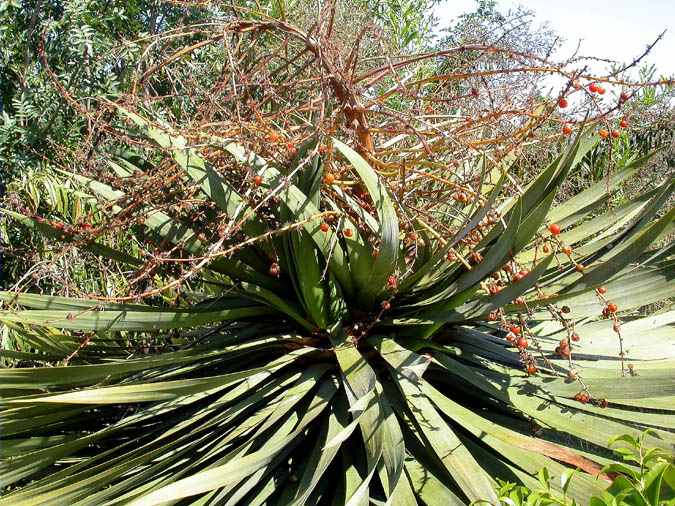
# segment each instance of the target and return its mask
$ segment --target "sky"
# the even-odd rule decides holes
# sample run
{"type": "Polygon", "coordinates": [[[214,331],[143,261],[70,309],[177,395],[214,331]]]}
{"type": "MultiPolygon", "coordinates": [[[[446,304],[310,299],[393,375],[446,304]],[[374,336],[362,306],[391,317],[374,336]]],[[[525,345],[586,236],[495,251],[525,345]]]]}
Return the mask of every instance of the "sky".
{"type": "MultiPolygon", "coordinates": [[[[641,54],[644,50],[663,30],[667,30],[665,36],[649,55],[648,62],[656,64],[659,75],[675,76],[675,0],[497,0],[500,11],[504,12],[519,5],[535,12],[537,25],[548,21],[553,29],[567,41],[560,56],[568,56],[576,47],[578,40],[582,39],[580,54],[609,58],[622,61],[630,61],[641,54]]],[[[444,0],[436,9],[441,28],[459,14],[472,10],[476,3],[472,0],[444,0]]]]}

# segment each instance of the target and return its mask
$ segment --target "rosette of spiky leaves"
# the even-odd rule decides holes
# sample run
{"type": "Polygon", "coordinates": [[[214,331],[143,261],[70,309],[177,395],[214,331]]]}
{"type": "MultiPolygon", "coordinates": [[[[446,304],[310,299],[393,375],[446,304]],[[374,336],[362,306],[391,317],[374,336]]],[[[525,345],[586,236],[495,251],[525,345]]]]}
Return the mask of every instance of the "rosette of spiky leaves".
{"type": "MultiPolygon", "coordinates": [[[[594,141],[581,135],[517,197],[501,199],[507,167],[497,166],[483,179],[484,204],[475,206],[466,222],[455,223],[457,234],[442,241],[420,230],[423,244],[414,263],[406,263],[397,213],[385,184],[358,153],[336,139],[332,145],[359,177],[372,202],[372,214],[344,193],[322,191],[320,156],[289,174],[228,139],[213,139],[213,145],[261,178],[261,188],[275,192],[278,223],[301,223],[281,234],[269,234],[268,222],[252,208],[247,198],[179,135],[156,128],[138,115],[125,112],[201,189],[203,198],[212,200],[248,238],[264,237],[226,256],[201,241],[193,230],[159,210],[147,209],[138,241],[151,234],[193,256],[212,255],[200,272],[183,304],[116,303],[29,294],[2,293],[5,355],[26,366],[0,370],[2,401],[1,479],[5,492],[0,504],[275,504],[465,504],[478,499],[495,500],[496,478],[533,485],[540,467],[559,475],[568,467],[581,469],[567,492],[582,505],[605,485],[595,477],[612,458],[607,446],[610,437],[651,428],[648,445],[669,449],[675,441],[673,327],[675,313],[669,310],[647,318],[624,318],[622,339],[635,373],[623,376],[610,323],[599,316],[604,306],[593,290],[602,283],[621,309],[631,310],[674,293],[672,246],[656,249],[651,244],[672,230],[673,211],[662,212],[673,183],[601,214],[596,210],[608,196],[604,182],[559,205],[553,205],[557,188],[594,141]],[[580,385],[565,378],[571,362],[558,359],[553,350],[564,331],[545,309],[570,305],[570,319],[584,338],[574,349],[571,360],[593,397],[606,399],[604,406],[574,401],[580,385]],[[504,338],[505,331],[489,315],[503,307],[500,318],[522,318],[541,351],[534,355],[539,373],[528,377],[521,354],[504,338]],[[469,267],[445,257],[483,219],[492,205],[500,205],[502,218],[477,246],[483,260],[469,267]],[[555,264],[556,252],[541,256],[541,231],[550,220],[561,225],[563,243],[575,246],[575,260],[587,267],[581,274],[568,263],[555,264]],[[527,275],[489,296],[480,286],[513,259],[529,267],[527,275]],[[320,225],[324,211],[336,212],[340,224],[325,233],[320,225]],[[268,273],[271,251],[279,261],[280,280],[268,273]]],[[[115,207],[124,194],[102,182],[70,174],[89,194],[115,207]]],[[[82,245],[113,262],[137,267],[144,260],[95,242],[82,245]]],[[[61,231],[27,216],[13,215],[27,226],[57,238],[61,231]]],[[[634,160],[612,176],[610,188],[632,175],[645,160],[634,160]]],[[[130,178],[140,168],[123,159],[110,162],[117,175],[130,178]]]]}

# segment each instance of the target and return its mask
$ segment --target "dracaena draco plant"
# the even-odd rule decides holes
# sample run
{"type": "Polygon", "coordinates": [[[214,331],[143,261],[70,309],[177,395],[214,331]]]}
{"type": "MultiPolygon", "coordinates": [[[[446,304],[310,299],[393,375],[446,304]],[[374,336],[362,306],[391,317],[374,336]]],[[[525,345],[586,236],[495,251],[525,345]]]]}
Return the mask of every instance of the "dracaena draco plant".
{"type": "MultiPolygon", "coordinates": [[[[534,487],[541,467],[556,475],[579,469],[564,492],[582,505],[612,481],[601,469],[613,462],[607,440],[621,434],[637,434],[650,427],[644,444],[671,452],[675,442],[673,310],[638,319],[632,310],[674,295],[672,246],[658,241],[672,232],[674,211],[665,208],[675,184],[672,180],[620,206],[597,211],[610,197],[605,180],[564,202],[553,204],[558,187],[598,139],[582,132],[521,193],[507,193],[508,166],[479,160],[482,185],[472,198],[450,200],[437,210],[455,219],[456,233],[444,237],[420,220],[404,234],[394,194],[358,152],[336,138],[310,141],[298,149],[296,164],[276,166],[230,139],[212,137],[208,147],[193,147],[177,133],[121,108],[133,136],[145,135],[156,147],[107,157],[107,167],[121,179],[140,178],[154,164],[170,160],[178,176],[198,186],[198,197],[228,217],[210,237],[156,208],[144,209],[141,223],[129,229],[139,248],[164,261],[153,273],[158,288],[120,298],[73,298],[3,291],[3,355],[17,366],[0,370],[2,400],[1,477],[4,493],[0,505],[73,504],[413,504],[444,505],[496,500],[497,479],[534,487]],[[327,156],[343,161],[362,185],[358,195],[344,190],[322,164],[327,156]],[[227,158],[237,170],[219,172],[201,150],[227,158]],[[171,304],[162,295],[179,292],[171,304]],[[451,213],[461,205],[466,215],[451,213]],[[259,205],[272,197],[276,205],[259,205]]],[[[70,226],[57,221],[12,212],[13,219],[53,239],[69,242],[126,270],[144,264],[134,250],[120,251],[93,238],[90,225],[70,226]]],[[[125,192],[99,179],[62,173],[114,217],[126,202],[125,192]]],[[[647,159],[630,160],[609,178],[612,189],[637,172],[647,159]]]]}

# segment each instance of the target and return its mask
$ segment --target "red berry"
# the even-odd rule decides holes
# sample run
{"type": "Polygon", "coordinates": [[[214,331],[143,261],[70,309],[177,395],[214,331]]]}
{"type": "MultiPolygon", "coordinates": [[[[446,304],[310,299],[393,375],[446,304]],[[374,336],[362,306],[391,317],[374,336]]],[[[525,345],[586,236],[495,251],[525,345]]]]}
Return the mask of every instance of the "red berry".
{"type": "Polygon", "coordinates": [[[611,131],[611,135],[613,138],[617,138],[621,135],[619,131],[615,129],[611,131]]]}
{"type": "Polygon", "coordinates": [[[328,151],[329,153],[329,147],[323,144],[321,144],[318,149],[320,155],[321,154],[326,154],[328,151]]]}
{"type": "Polygon", "coordinates": [[[269,271],[270,275],[275,276],[273,277],[278,277],[280,273],[280,266],[276,263],[272,263],[270,266],[269,271]]]}
{"type": "Polygon", "coordinates": [[[574,398],[575,400],[584,404],[588,403],[590,401],[590,397],[588,393],[586,392],[580,392],[576,394],[574,398]]]}
{"type": "Polygon", "coordinates": [[[509,327],[510,332],[515,333],[513,334],[520,335],[521,333],[521,327],[519,326],[514,326],[516,325],[509,327]]]}
{"type": "Polygon", "coordinates": [[[585,266],[582,264],[577,263],[576,265],[575,263],[575,270],[580,273],[583,273],[585,269],[585,266]]]}
{"type": "Polygon", "coordinates": [[[599,136],[603,139],[606,139],[609,135],[609,134],[608,130],[604,129],[602,129],[598,132],[599,136]]]}
{"type": "Polygon", "coordinates": [[[293,143],[292,142],[288,142],[286,145],[288,152],[289,155],[291,156],[295,156],[297,153],[297,149],[293,143]]]}
{"type": "Polygon", "coordinates": [[[527,372],[529,375],[533,375],[536,374],[537,370],[536,366],[534,364],[530,363],[527,367],[527,372]]]}
{"type": "Polygon", "coordinates": [[[331,173],[327,173],[324,177],[324,182],[326,185],[330,185],[334,183],[335,181],[335,176],[331,173]]]}
{"type": "Polygon", "coordinates": [[[571,255],[573,250],[572,249],[571,247],[566,245],[561,248],[561,250],[565,255],[569,256],[571,255]]]}
{"type": "Polygon", "coordinates": [[[606,91],[604,87],[600,86],[597,86],[597,93],[601,95],[603,95],[605,92],[606,91]]]}
{"type": "Polygon", "coordinates": [[[616,313],[618,309],[618,307],[615,303],[611,302],[607,304],[607,309],[609,313],[616,313]]]}
{"type": "Polygon", "coordinates": [[[343,235],[346,237],[352,237],[353,233],[351,229],[349,228],[345,228],[343,231],[343,235]]]}
{"type": "Polygon", "coordinates": [[[382,309],[386,311],[390,309],[391,307],[391,306],[390,302],[385,300],[381,304],[382,309]]]}
{"type": "Polygon", "coordinates": [[[516,340],[516,335],[511,332],[510,332],[506,334],[505,338],[507,341],[512,343],[513,342],[516,340]]]}
{"type": "Polygon", "coordinates": [[[568,102],[566,98],[564,97],[560,97],[558,101],[558,104],[560,108],[565,108],[568,106],[568,102]]]}
{"type": "Polygon", "coordinates": [[[576,342],[580,341],[580,337],[575,331],[571,336],[572,341],[576,342]]]}
{"type": "Polygon", "coordinates": [[[320,230],[325,233],[329,231],[330,227],[327,223],[323,222],[322,222],[320,226],[320,230]]]}
{"type": "Polygon", "coordinates": [[[388,288],[395,290],[397,287],[397,280],[396,276],[392,275],[388,277],[387,284],[388,288]]]}
{"type": "Polygon", "coordinates": [[[562,131],[563,135],[567,136],[571,135],[573,130],[572,130],[571,126],[568,125],[564,125],[562,129],[562,131]]]}
{"type": "Polygon", "coordinates": [[[623,128],[627,128],[629,125],[629,123],[627,119],[626,118],[622,118],[619,124],[620,127],[623,128]]]}
{"type": "Polygon", "coordinates": [[[457,260],[457,257],[455,253],[451,251],[447,253],[446,258],[448,261],[453,262],[457,260]]]}
{"type": "Polygon", "coordinates": [[[607,288],[605,286],[601,286],[596,289],[597,293],[601,294],[605,294],[607,292],[607,288]]]}
{"type": "Polygon", "coordinates": [[[520,337],[517,341],[516,344],[519,349],[526,349],[528,346],[528,341],[524,337],[520,337]]]}
{"type": "Polygon", "coordinates": [[[470,91],[471,96],[475,98],[479,96],[479,93],[477,89],[472,87],[470,91]]]}
{"type": "Polygon", "coordinates": [[[253,181],[256,186],[261,186],[263,181],[263,179],[260,175],[256,175],[255,177],[254,175],[253,181]]]}
{"type": "Polygon", "coordinates": [[[594,92],[598,91],[598,87],[596,83],[592,83],[588,86],[588,90],[592,93],[596,93],[594,92]]]}
{"type": "Polygon", "coordinates": [[[554,223],[550,225],[549,225],[548,229],[549,231],[552,235],[556,235],[560,234],[560,230],[561,230],[559,225],[555,223],[554,223]]]}

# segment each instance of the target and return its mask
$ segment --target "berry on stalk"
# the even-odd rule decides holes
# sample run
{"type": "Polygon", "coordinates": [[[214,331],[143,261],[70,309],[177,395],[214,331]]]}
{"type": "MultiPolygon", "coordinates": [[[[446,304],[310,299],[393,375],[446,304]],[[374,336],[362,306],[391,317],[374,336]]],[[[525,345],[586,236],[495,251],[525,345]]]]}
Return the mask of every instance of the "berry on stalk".
{"type": "Polygon", "coordinates": [[[607,309],[609,313],[616,313],[618,309],[618,307],[615,303],[611,302],[607,304],[607,309]]]}
{"type": "Polygon", "coordinates": [[[555,223],[551,224],[550,224],[548,228],[549,232],[553,235],[557,235],[561,233],[560,232],[561,230],[559,225],[555,223]]]}
{"type": "Polygon", "coordinates": [[[325,233],[329,231],[330,227],[328,224],[329,223],[322,222],[320,226],[320,230],[325,233]]]}
{"type": "Polygon", "coordinates": [[[561,108],[565,108],[568,106],[568,102],[566,98],[564,97],[560,97],[558,101],[558,106],[561,108]]]}
{"type": "Polygon", "coordinates": [[[520,337],[516,342],[517,347],[522,350],[526,349],[528,346],[528,341],[524,337],[520,337]]]}
{"type": "Polygon", "coordinates": [[[257,176],[254,176],[253,181],[256,187],[257,186],[261,186],[263,182],[263,178],[259,175],[255,175],[257,176]]]}
{"type": "Polygon", "coordinates": [[[629,125],[629,123],[627,119],[626,118],[622,118],[619,124],[620,128],[627,128],[629,125]]]}
{"type": "Polygon", "coordinates": [[[573,130],[572,130],[571,126],[570,126],[566,124],[566,125],[563,126],[562,131],[563,135],[567,136],[571,135],[573,130]]]}
{"type": "Polygon", "coordinates": [[[619,131],[615,129],[611,131],[611,135],[613,138],[617,138],[621,135],[619,131]]]}

